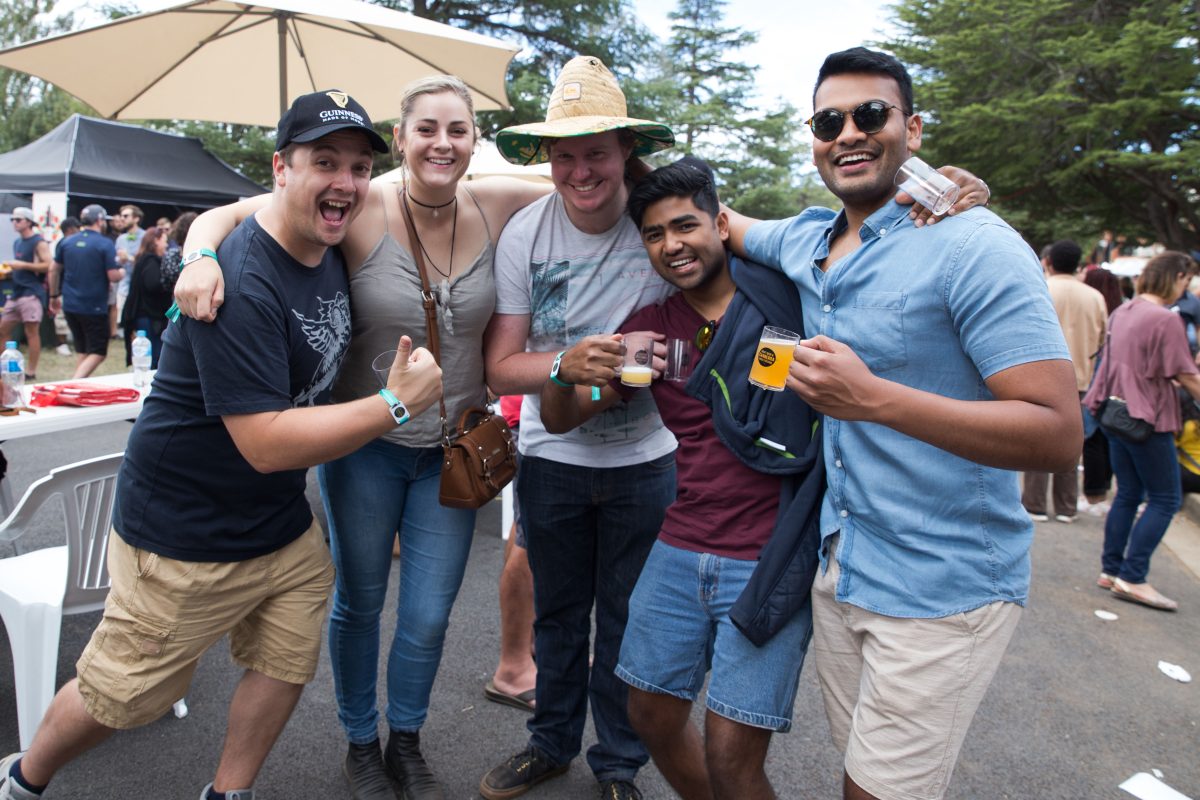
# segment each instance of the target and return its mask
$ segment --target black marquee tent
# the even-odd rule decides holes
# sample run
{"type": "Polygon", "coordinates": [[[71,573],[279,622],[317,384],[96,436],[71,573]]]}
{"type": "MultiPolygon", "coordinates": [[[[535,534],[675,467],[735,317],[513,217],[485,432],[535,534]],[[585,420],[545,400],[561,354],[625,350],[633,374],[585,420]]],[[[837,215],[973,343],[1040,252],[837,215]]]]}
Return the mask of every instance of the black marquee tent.
{"type": "Polygon", "coordinates": [[[154,131],[139,127],[75,114],[38,140],[0,156],[0,192],[27,194],[37,191],[67,192],[72,212],[92,201],[130,202],[149,206],[209,208],[263,193],[264,189],[204,149],[199,139],[154,131]]]}

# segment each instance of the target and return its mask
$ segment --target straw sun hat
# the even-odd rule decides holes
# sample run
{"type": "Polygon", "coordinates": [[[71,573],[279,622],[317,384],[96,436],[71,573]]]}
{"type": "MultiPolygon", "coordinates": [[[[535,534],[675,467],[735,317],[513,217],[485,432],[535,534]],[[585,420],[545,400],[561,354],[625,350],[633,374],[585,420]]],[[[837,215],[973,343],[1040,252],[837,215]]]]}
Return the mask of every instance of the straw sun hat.
{"type": "Polygon", "coordinates": [[[629,129],[636,137],[635,154],[644,155],[672,147],[674,143],[674,136],[670,128],[662,124],[628,117],[626,99],[614,76],[598,58],[579,55],[568,62],[559,76],[549,101],[545,122],[527,124],[503,129],[496,135],[496,145],[503,157],[511,163],[525,165],[541,163],[549,159],[548,139],[584,136],[620,129],[629,129]]]}

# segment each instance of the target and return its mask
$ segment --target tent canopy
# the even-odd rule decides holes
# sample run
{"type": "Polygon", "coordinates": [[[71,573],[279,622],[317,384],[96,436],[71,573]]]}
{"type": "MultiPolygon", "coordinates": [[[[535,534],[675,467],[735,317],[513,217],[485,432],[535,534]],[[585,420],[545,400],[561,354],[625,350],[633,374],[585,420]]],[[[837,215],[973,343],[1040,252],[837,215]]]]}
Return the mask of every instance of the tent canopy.
{"type": "Polygon", "coordinates": [[[188,206],[201,208],[214,207],[267,191],[207,151],[198,139],[154,131],[132,125],[97,119],[76,114],[36,141],[0,156],[0,192],[60,191],[73,195],[128,202],[188,206]]]}

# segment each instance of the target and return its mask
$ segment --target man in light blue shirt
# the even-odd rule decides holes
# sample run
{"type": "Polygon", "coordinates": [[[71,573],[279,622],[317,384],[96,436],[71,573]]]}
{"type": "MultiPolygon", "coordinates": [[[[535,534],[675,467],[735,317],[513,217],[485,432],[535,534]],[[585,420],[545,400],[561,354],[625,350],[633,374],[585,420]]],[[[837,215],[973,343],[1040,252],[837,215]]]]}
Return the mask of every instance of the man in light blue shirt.
{"type": "Polygon", "coordinates": [[[1032,526],[1021,506],[1015,469],[1061,470],[1079,456],[1082,434],[1071,361],[1035,256],[1014,230],[984,208],[972,208],[920,233],[894,198],[896,169],[921,146],[922,120],[913,113],[911,79],[892,56],[856,48],[829,56],[819,74],[814,99],[814,161],[827,186],[845,204],[842,213],[813,208],[790,220],[753,224],[742,242],[749,258],[784,270],[801,288],[806,339],[797,350],[787,386],[828,417],[823,431],[829,486],[822,512],[822,571],[813,588],[814,653],[835,743],[845,751],[844,798],[942,798],[965,734],[1011,636],[1028,593],[1032,526]]]}

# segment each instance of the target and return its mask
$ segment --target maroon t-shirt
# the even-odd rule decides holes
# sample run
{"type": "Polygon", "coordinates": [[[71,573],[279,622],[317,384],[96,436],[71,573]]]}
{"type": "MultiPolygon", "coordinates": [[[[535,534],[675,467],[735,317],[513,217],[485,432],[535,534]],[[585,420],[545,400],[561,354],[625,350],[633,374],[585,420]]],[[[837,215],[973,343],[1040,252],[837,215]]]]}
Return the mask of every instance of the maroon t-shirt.
{"type": "MultiPolygon", "coordinates": [[[[685,393],[685,383],[659,380],[650,386],[664,425],[674,434],[679,444],[676,452],[677,496],[665,515],[659,538],[667,544],[691,551],[711,553],[725,557],[747,560],[757,559],[775,524],[781,492],[780,478],[753,471],[734,456],[717,438],[709,406],[685,393]]],[[[636,312],[619,328],[620,332],[653,331],[691,341],[705,320],[676,293],[659,305],[648,306],[636,312]]],[[[613,382],[626,397],[639,390],[613,382]]],[[[693,362],[700,358],[693,345],[693,362]]]]}

